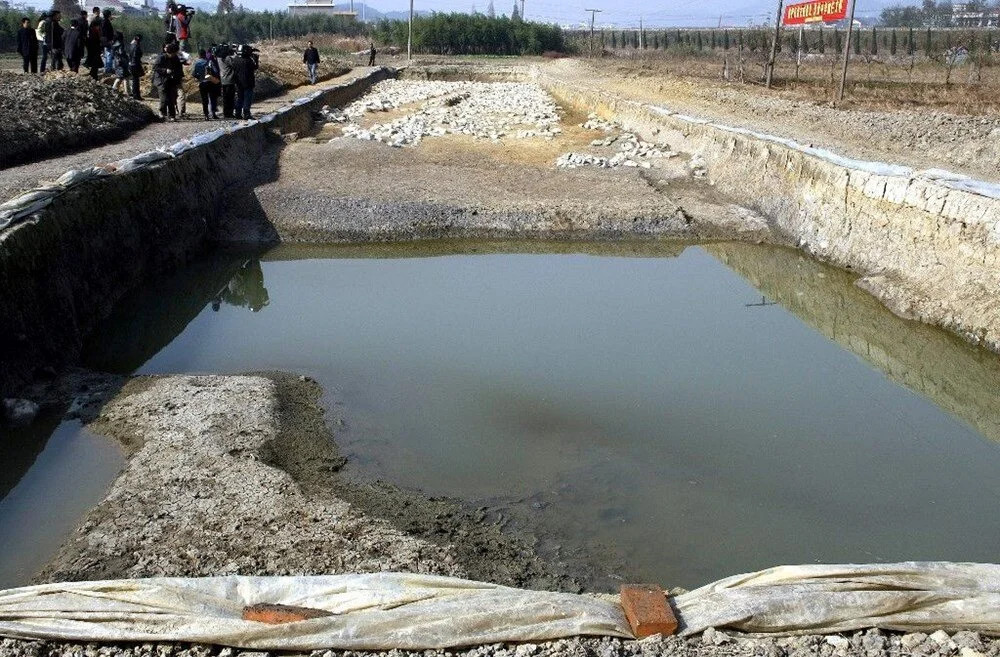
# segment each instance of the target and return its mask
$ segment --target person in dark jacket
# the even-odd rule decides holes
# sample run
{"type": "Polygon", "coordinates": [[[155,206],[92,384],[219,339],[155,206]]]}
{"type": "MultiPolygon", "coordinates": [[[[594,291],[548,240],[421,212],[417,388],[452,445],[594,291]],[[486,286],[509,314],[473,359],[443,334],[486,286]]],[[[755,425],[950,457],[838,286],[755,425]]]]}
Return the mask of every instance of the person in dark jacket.
{"type": "Polygon", "coordinates": [[[219,60],[222,101],[224,118],[234,118],[235,91],[236,93],[234,62],[237,56],[227,51],[219,60]]]}
{"type": "Polygon", "coordinates": [[[94,79],[98,79],[100,69],[103,65],[101,37],[101,24],[99,14],[95,13],[94,18],[88,23],[86,40],[87,46],[86,58],[84,64],[89,71],[90,76],[94,79]]]}
{"type": "Polygon", "coordinates": [[[143,54],[140,34],[136,34],[126,49],[126,57],[131,84],[130,95],[136,99],[141,100],[141,92],[140,90],[141,78],[144,73],[143,69],[142,60],[143,54]]]}
{"type": "Polygon", "coordinates": [[[195,62],[192,69],[192,76],[199,81],[199,91],[205,120],[218,119],[217,110],[219,91],[219,77],[220,73],[218,63],[213,54],[201,49],[199,53],[199,57],[195,62]]]}
{"type": "Polygon", "coordinates": [[[320,61],[320,57],[318,51],[313,45],[313,41],[308,41],[307,47],[304,51],[303,57],[303,61],[307,68],[307,71],[311,84],[315,85],[317,81],[318,67],[320,61]]]}
{"type": "Polygon", "coordinates": [[[259,66],[250,46],[245,44],[241,48],[239,55],[234,58],[233,65],[237,96],[235,108],[235,117],[247,120],[252,119],[251,110],[255,85],[256,71],[259,66]]]}
{"type": "Polygon", "coordinates": [[[183,68],[178,56],[179,48],[176,43],[170,43],[164,47],[164,51],[158,57],[153,67],[153,83],[157,88],[159,96],[159,110],[162,119],[177,120],[177,95],[183,76],[183,68]]]}
{"type": "Polygon", "coordinates": [[[75,73],[79,71],[80,63],[82,59],[85,42],[78,18],[71,21],[70,27],[65,33],[63,43],[63,52],[68,68],[75,73]]]}
{"type": "Polygon", "coordinates": [[[49,54],[51,59],[50,70],[63,70],[63,51],[65,31],[61,24],[61,12],[54,9],[51,13],[50,23],[46,35],[45,42],[49,49],[49,54]]]}
{"type": "Polygon", "coordinates": [[[375,60],[377,52],[375,47],[374,42],[371,42],[370,47],[369,57],[369,61],[368,66],[373,68],[375,65],[375,60]]]}
{"type": "Polygon", "coordinates": [[[35,29],[31,27],[31,20],[27,17],[21,18],[21,27],[18,31],[17,35],[18,53],[22,56],[24,73],[37,73],[39,44],[37,38],[35,29]]]}
{"type": "Polygon", "coordinates": [[[113,71],[114,58],[113,45],[116,31],[112,22],[112,9],[105,9],[103,13],[103,18],[101,22],[101,45],[103,49],[103,56],[104,70],[105,74],[111,74],[113,71]]]}

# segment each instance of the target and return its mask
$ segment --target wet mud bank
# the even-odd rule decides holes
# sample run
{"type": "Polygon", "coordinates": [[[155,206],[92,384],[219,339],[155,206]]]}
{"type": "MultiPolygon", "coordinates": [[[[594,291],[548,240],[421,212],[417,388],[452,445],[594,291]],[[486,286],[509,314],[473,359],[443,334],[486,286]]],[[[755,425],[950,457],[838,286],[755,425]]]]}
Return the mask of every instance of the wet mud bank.
{"type": "Polygon", "coordinates": [[[917,172],[901,166],[853,160],[811,145],[751,132],[672,112],[668,108],[642,103],[566,78],[541,66],[534,71],[534,79],[564,103],[585,108],[647,135],[655,134],[702,162],[714,189],[764,217],[772,229],[772,242],[796,246],[812,256],[861,275],[858,285],[902,317],[936,325],[995,352],[1000,351],[1000,307],[994,302],[1000,258],[1000,187],[940,171],[917,172]]]}
{"type": "Polygon", "coordinates": [[[445,499],[430,499],[400,490],[384,482],[358,483],[341,475],[346,459],[340,456],[319,401],[323,391],[308,377],[277,373],[245,375],[139,377],[129,380],[114,398],[104,403],[88,428],[120,442],[128,461],[103,501],[85,516],[76,532],[35,580],[39,582],[173,576],[324,574],[399,571],[453,575],[530,588],[580,590],[581,582],[538,557],[528,537],[501,531],[502,523],[445,499]]]}
{"type": "MultiPolygon", "coordinates": [[[[53,370],[78,361],[83,340],[124,294],[152,276],[180,267],[212,245],[223,206],[243,191],[245,181],[273,163],[273,151],[283,143],[280,134],[310,130],[312,113],[326,104],[341,104],[363,93],[373,84],[394,74],[390,69],[377,69],[351,82],[332,87],[283,109],[267,120],[226,131],[210,142],[190,147],[167,159],[127,171],[95,177],[60,191],[46,206],[0,232],[0,342],[9,347],[0,351],[0,393],[9,394],[27,382],[52,375],[53,370]]],[[[276,235],[260,235],[260,241],[275,241],[276,235]]]]}

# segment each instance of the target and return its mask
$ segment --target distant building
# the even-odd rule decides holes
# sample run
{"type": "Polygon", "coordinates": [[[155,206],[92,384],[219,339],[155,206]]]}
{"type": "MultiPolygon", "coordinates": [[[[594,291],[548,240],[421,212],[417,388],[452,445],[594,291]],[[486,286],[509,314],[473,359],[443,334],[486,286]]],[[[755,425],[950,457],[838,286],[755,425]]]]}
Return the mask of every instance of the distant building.
{"type": "Polygon", "coordinates": [[[293,2],[288,5],[288,11],[290,15],[295,16],[318,14],[332,16],[347,16],[357,19],[357,12],[352,10],[349,4],[341,3],[339,6],[330,0],[304,0],[304,2],[293,2]]]}
{"type": "Polygon", "coordinates": [[[1000,25],[1000,8],[987,8],[983,5],[972,5],[965,3],[958,3],[952,5],[952,24],[957,27],[994,27],[1000,25]]]}
{"type": "Polygon", "coordinates": [[[156,14],[158,10],[151,0],[84,0],[80,5],[90,13],[95,6],[102,10],[107,9],[112,9],[115,14],[156,14]]]}

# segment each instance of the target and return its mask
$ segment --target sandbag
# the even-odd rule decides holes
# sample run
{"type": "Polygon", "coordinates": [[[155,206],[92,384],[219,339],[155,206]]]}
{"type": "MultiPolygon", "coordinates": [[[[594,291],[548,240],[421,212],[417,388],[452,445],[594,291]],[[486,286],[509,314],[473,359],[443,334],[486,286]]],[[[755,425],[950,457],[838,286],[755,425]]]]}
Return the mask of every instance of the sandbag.
{"type": "MultiPolygon", "coordinates": [[[[0,636],[102,642],[196,642],[260,650],[391,649],[423,650],[503,642],[543,641],[580,635],[632,637],[622,611],[613,598],[523,590],[448,577],[387,573],[383,574],[292,577],[163,578],[40,585],[0,592],[0,636]],[[327,610],[335,615],[281,625],[270,625],[241,619],[244,606],[271,603],[327,610]]],[[[672,599],[683,636],[699,633],[710,627],[783,635],[845,632],[873,627],[898,631],[965,630],[1000,636],[1000,565],[909,561],[897,564],[784,566],[727,578],[672,599]]]]}
{"type": "Polygon", "coordinates": [[[264,577],[164,578],[41,585],[0,592],[0,636],[106,642],[136,642],[157,641],[206,643],[261,650],[366,649],[404,649],[417,650],[513,641],[538,641],[580,635],[631,636],[619,605],[593,598],[568,594],[528,591],[446,577],[405,574],[374,574],[301,577],[264,577]],[[241,619],[243,606],[259,603],[272,603],[323,609],[336,615],[281,625],[270,625],[241,619]]]}

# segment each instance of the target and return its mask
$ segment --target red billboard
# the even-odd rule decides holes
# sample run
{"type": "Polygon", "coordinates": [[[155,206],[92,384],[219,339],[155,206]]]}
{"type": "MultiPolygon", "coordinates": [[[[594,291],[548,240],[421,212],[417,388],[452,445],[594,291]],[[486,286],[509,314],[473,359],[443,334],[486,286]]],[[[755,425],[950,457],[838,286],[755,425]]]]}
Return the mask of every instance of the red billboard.
{"type": "Polygon", "coordinates": [[[815,22],[835,22],[846,18],[849,0],[812,0],[807,2],[789,5],[785,8],[783,20],[784,25],[797,25],[815,22]]]}

